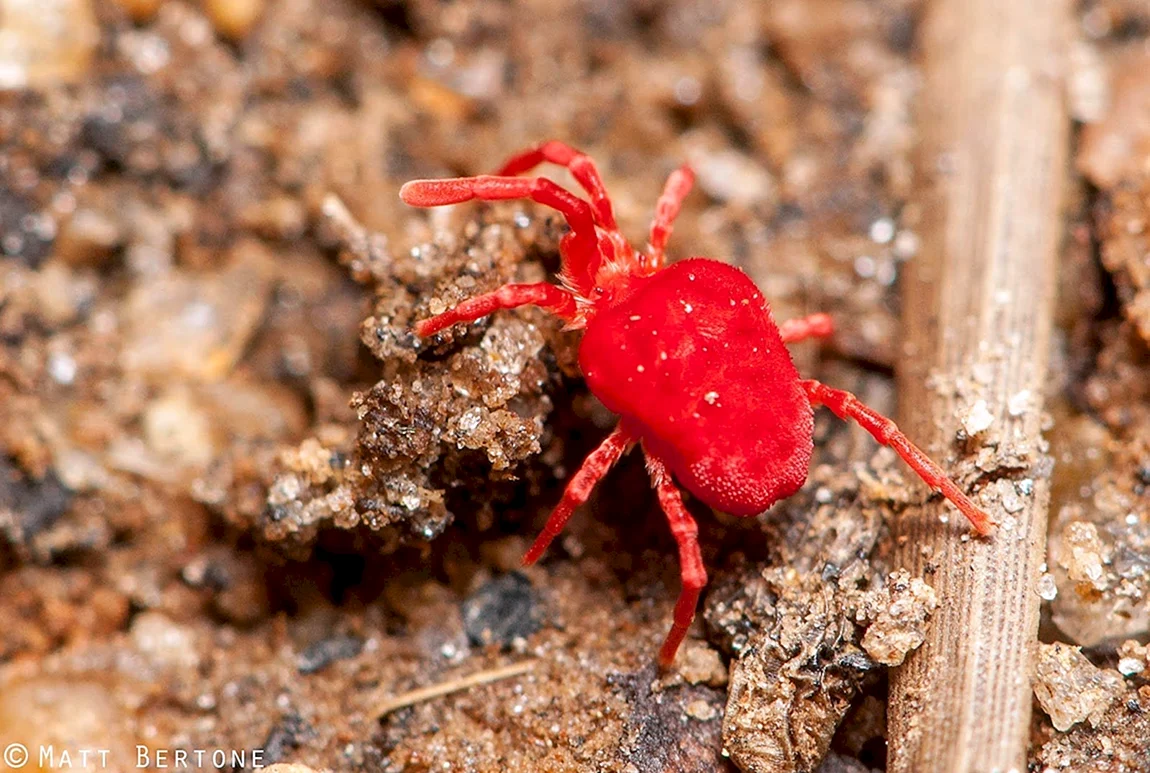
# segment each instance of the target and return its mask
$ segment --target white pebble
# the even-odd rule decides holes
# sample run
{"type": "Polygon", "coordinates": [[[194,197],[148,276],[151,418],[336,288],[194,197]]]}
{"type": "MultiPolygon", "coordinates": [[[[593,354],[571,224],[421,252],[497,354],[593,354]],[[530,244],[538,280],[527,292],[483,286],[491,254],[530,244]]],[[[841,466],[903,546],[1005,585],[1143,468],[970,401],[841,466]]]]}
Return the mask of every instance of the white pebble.
{"type": "Polygon", "coordinates": [[[973,404],[962,421],[963,428],[969,436],[975,436],[987,430],[993,422],[993,417],[988,409],[986,401],[980,399],[973,404]]]}
{"type": "Polygon", "coordinates": [[[77,373],[77,364],[74,358],[68,354],[63,352],[55,352],[50,355],[48,362],[48,370],[54,380],[61,384],[72,384],[77,373]]]}
{"type": "Polygon", "coordinates": [[[1030,401],[1031,393],[1029,389],[1024,389],[1010,397],[1007,404],[1008,413],[1014,417],[1022,415],[1028,408],[1030,401]]]}
{"type": "Polygon", "coordinates": [[[1142,672],[1145,668],[1145,664],[1140,660],[1136,658],[1121,658],[1118,662],[1117,667],[1118,671],[1125,676],[1131,676],[1142,672]]]}
{"type": "Polygon", "coordinates": [[[895,225],[891,219],[885,217],[874,221],[870,226],[869,231],[869,235],[872,241],[879,244],[887,244],[894,238],[895,232],[895,225]]]}

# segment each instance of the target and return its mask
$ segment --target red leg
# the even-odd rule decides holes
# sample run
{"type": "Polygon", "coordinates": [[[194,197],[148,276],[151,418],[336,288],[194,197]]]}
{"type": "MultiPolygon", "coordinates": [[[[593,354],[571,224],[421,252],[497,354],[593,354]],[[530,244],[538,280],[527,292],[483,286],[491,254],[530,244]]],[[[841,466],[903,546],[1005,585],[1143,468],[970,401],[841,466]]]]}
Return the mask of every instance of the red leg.
{"type": "Polygon", "coordinates": [[[618,425],[613,432],[588,456],[569,482],[560,501],[551,514],[543,530],[523,558],[524,565],[531,565],[537,561],[552,541],[562,530],[576,508],[585,502],[598,482],[620,458],[632,441],[631,436],[618,425]]]}
{"type": "Polygon", "coordinates": [[[823,404],[843,420],[854,420],[879,442],[894,449],[898,454],[928,486],[939,491],[959,509],[980,535],[987,535],[997,523],[984,511],[976,506],[926,453],[913,444],[897,427],[894,422],[864,405],[852,393],[831,388],[815,380],[807,380],[802,382],[812,404],[823,404]]]}
{"type": "Polygon", "coordinates": [[[792,343],[813,337],[823,338],[831,336],[834,332],[834,322],[830,315],[823,313],[818,313],[799,319],[787,320],[780,325],[779,329],[784,343],[792,343]]]}
{"type": "Polygon", "coordinates": [[[473,321],[502,309],[509,309],[527,305],[535,305],[545,309],[567,321],[572,321],[576,313],[576,304],[574,296],[563,288],[547,283],[530,284],[507,284],[490,293],[467,299],[449,311],[416,323],[415,328],[418,335],[427,338],[456,323],[473,321]]]}
{"type": "Polygon", "coordinates": [[[697,538],[698,528],[694,519],[684,506],[680,492],[662,462],[648,455],[648,468],[657,492],[659,502],[667,517],[674,537],[679,546],[682,589],[674,609],[673,624],[660,650],[658,659],[661,667],[666,668],[672,664],[678,649],[685,637],[694,618],[700,593],[708,580],[697,538]]]}
{"type": "Polygon", "coordinates": [[[606,189],[595,164],[591,158],[566,144],[556,141],[549,141],[511,157],[496,174],[503,176],[515,176],[528,171],[545,162],[553,163],[567,168],[575,179],[589,195],[592,207],[598,223],[602,227],[609,230],[617,230],[617,225],[606,189]]]}
{"type": "Polygon", "coordinates": [[[553,182],[544,178],[532,178],[480,176],[476,177],[410,181],[401,187],[400,198],[410,206],[429,207],[460,203],[475,199],[486,200],[500,200],[526,198],[551,207],[563,214],[571,230],[564,242],[567,246],[564,270],[582,292],[589,292],[602,255],[593,215],[590,205],[553,182]]]}
{"type": "Polygon", "coordinates": [[[665,261],[664,250],[672,232],[673,223],[680,211],[683,201],[693,186],[694,180],[694,173],[688,166],[684,165],[672,173],[667,180],[663,191],[657,203],[649,237],[650,253],[654,261],[653,269],[661,268],[665,261]]]}

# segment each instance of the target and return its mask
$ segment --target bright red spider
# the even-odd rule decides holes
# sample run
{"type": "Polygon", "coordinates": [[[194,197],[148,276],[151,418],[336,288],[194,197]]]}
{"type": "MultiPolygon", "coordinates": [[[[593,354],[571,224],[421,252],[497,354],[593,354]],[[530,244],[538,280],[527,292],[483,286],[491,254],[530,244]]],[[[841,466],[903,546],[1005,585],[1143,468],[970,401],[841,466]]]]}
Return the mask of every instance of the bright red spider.
{"type": "Polygon", "coordinates": [[[863,405],[851,393],[801,379],[784,344],[832,334],[832,319],[824,313],[775,325],[768,303],[743,271],[708,258],[690,258],[665,267],[664,249],[682,202],[693,184],[693,172],[685,165],[671,175],[657,204],[647,251],[635,251],[620,233],[601,178],[591,158],[562,143],[548,142],[511,158],[496,175],[405,183],[399,195],[410,206],[428,207],[480,200],[528,198],[560,211],[571,228],[561,241],[561,283],[511,284],[463,302],[453,309],[416,325],[417,334],[426,338],[456,323],[473,321],[498,310],[527,305],[542,307],[584,333],[579,352],[580,367],[590,391],[621,418],[616,428],[576,471],[539,537],[524,557],[525,565],[534,563],[607,471],[635,442],[642,443],[650,476],[679,548],[682,584],[671,629],[658,655],[661,666],[669,666],[693,619],[697,601],[707,578],[697,539],[697,527],[671,477],[707,506],[739,516],[753,516],[797,491],[805,482],[813,449],[813,406],[824,405],[841,418],[855,420],[879,442],[892,447],[923,481],[951,501],[983,536],[995,523],[957,488],[956,484],[888,419],[863,405]],[[588,203],[548,179],[516,177],[544,162],[565,166],[590,197],[588,203]]]}

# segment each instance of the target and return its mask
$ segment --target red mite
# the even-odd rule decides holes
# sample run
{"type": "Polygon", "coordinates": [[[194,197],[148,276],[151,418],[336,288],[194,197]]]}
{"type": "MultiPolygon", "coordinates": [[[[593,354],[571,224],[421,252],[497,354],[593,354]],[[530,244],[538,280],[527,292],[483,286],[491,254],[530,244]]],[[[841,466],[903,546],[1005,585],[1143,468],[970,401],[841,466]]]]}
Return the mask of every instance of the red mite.
{"type": "Polygon", "coordinates": [[[579,352],[579,365],[590,391],[620,418],[617,427],[578,469],[523,563],[534,564],[612,465],[637,442],[642,445],[651,479],[679,547],[682,585],[671,629],[659,653],[660,666],[669,666],[688,630],[707,577],[697,539],[697,527],[672,479],[708,506],[738,516],[753,516],[796,492],[806,480],[813,449],[813,407],[822,404],[842,419],[854,420],[880,443],[890,446],[933,489],[938,490],[962,512],[981,536],[989,533],[994,524],[923,451],[911,443],[892,421],[862,404],[853,394],[800,377],[784,344],[832,334],[833,320],[824,313],[775,325],[768,302],[741,270],[708,258],[690,258],[665,266],[664,246],[695,176],[686,165],[671,174],[659,199],[646,251],[634,251],[619,231],[601,176],[591,158],[564,144],[548,142],[511,158],[496,175],[405,183],[399,195],[409,206],[430,207],[477,200],[529,199],[560,211],[571,228],[561,241],[561,283],[509,284],[415,325],[419,336],[428,337],[454,324],[477,320],[498,310],[534,304],[563,319],[571,329],[585,329],[579,352]],[[590,197],[585,201],[548,179],[516,177],[545,162],[565,166],[590,197]]]}

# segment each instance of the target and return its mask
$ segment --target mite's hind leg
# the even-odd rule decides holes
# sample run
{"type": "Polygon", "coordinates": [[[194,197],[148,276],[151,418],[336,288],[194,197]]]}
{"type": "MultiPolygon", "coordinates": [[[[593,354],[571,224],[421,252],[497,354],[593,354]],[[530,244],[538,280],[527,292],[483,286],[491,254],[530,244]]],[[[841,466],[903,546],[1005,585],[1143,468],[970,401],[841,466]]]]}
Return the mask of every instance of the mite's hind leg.
{"type": "Polygon", "coordinates": [[[823,404],[842,419],[855,421],[882,444],[891,447],[918,475],[927,485],[941,493],[959,509],[980,535],[987,535],[996,524],[987,513],[974,504],[927,454],[912,443],[893,421],[863,404],[851,393],[829,387],[815,380],[807,380],[802,383],[813,405],[823,404]]]}

